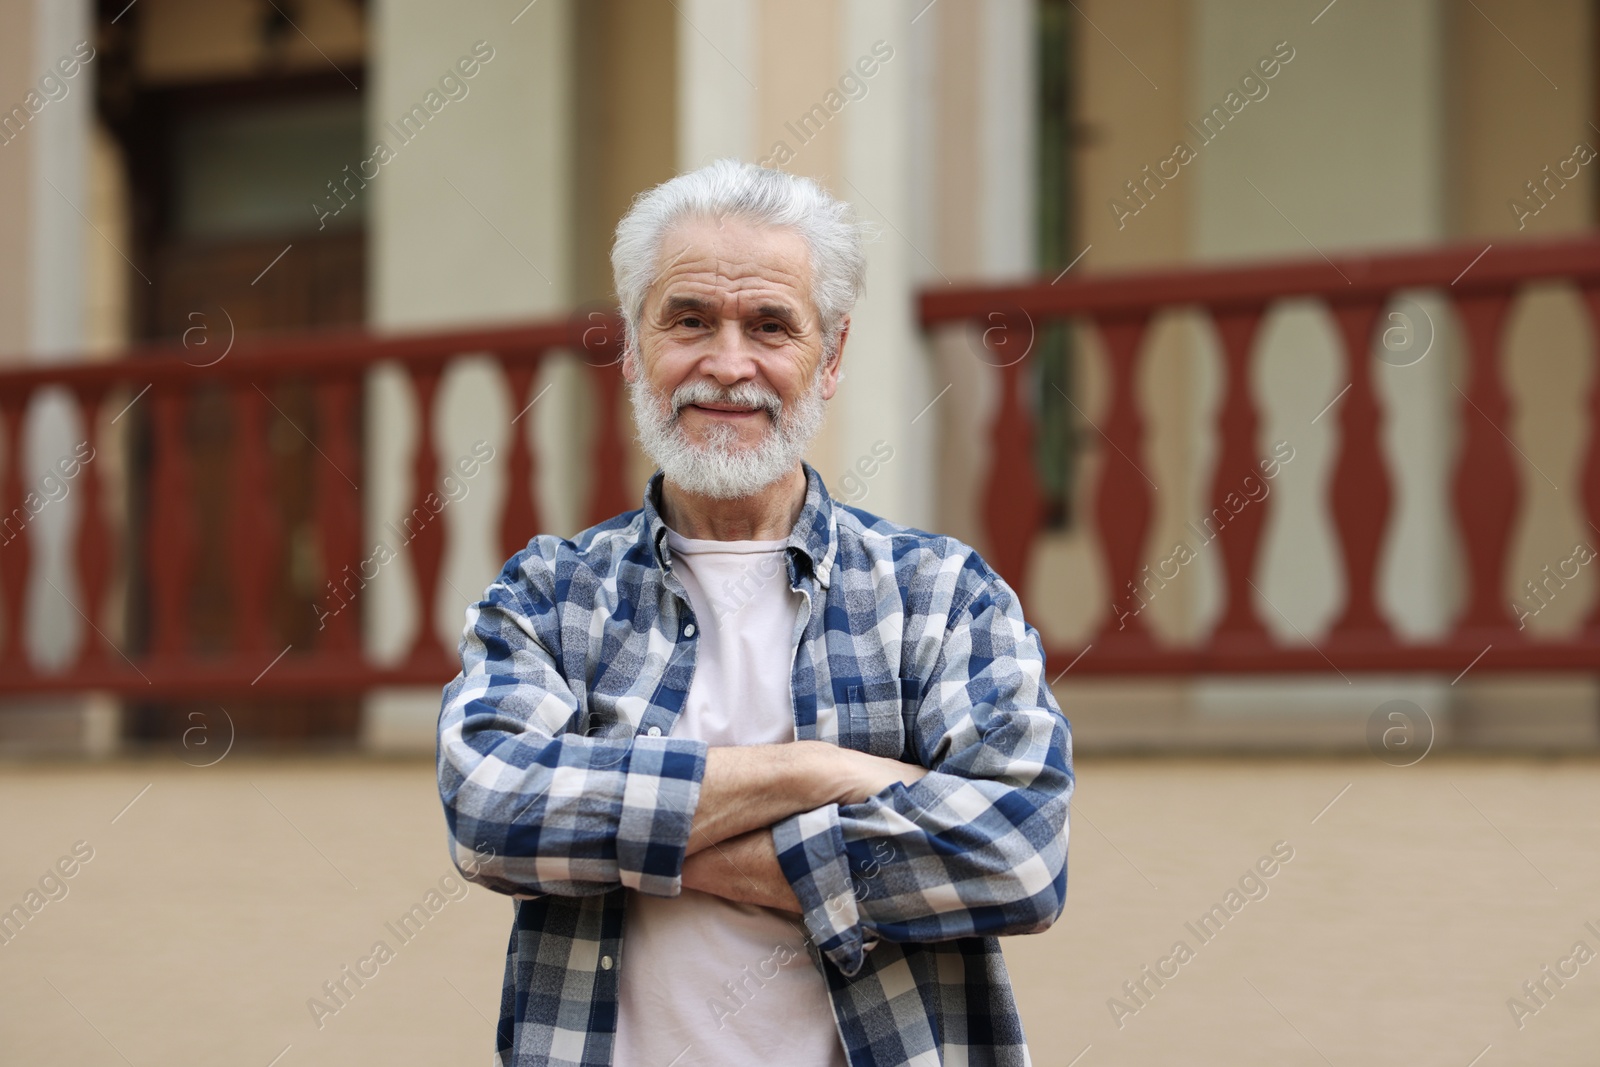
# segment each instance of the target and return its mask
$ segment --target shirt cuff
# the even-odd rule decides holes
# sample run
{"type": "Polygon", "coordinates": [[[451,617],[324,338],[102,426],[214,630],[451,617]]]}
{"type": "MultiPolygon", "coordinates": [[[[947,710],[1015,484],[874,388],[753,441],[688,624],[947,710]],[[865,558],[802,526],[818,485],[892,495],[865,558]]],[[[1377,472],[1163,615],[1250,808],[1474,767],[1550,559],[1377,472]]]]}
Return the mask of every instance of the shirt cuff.
{"type": "Polygon", "coordinates": [[[682,870],[704,771],[708,744],[694,739],[640,736],[632,740],[624,767],[625,773],[624,790],[616,837],[616,857],[621,885],[651,895],[669,897],[680,894],[682,870]]]}
{"type": "Polygon", "coordinates": [[[854,976],[863,965],[866,948],[855,891],[836,804],[793,815],[773,825],[771,831],[779,865],[801,905],[803,922],[817,947],[846,976],[854,976]]]}

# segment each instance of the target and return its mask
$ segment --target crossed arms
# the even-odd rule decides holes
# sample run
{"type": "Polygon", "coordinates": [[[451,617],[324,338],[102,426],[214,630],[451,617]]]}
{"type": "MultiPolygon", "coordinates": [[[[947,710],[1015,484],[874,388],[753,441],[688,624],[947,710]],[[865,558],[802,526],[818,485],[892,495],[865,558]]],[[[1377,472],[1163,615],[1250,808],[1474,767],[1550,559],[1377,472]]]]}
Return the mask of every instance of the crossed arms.
{"type": "Polygon", "coordinates": [[[728,898],[799,912],[820,949],[849,976],[875,940],[922,941],[1039,931],[1052,923],[1065,903],[1068,804],[1073,786],[1069,728],[1043,681],[1043,655],[1009,588],[981,563],[964,567],[939,641],[928,642],[919,703],[905,722],[915,766],[818,741],[726,748],[615,724],[599,737],[583,734],[584,709],[566,679],[585,677],[584,649],[563,661],[559,608],[544,560],[532,555],[518,572],[511,567],[470,613],[461,648],[463,672],[446,687],[439,727],[439,784],[458,866],[469,879],[507,894],[584,896],[626,887],[668,897],[687,886],[728,898]]]}
{"type": "Polygon", "coordinates": [[[682,872],[682,885],[729,899],[800,913],[803,909],[780,867],[770,828],[783,819],[830,804],[859,804],[897,782],[909,786],[927,774],[926,768],[840,747],[826,742],[804,740],[784,744],[710,748],[682,872]]]}

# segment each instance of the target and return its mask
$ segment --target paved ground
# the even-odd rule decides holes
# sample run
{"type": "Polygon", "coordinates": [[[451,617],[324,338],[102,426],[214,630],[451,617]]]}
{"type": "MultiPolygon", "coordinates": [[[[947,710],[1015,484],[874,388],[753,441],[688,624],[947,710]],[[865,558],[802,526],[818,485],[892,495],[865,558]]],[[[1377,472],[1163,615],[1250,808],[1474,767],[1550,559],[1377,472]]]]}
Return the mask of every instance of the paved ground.
{"type": "MultiPolygon", "coordinates": [[[[1067,912],[1051,932],[1006,943],[1037,1065],[1054,1067],[1124,1064],[1492,1067],[1600,1064],[1600,962],[1567,962],[1577,941],[1600,953],[1600,869],[1600,763],[1436,757],[1402,770],[1370,760],[1079,760],[1067,912]],[[1208,944],[1189,929],[1277,844],[1294,857],[1233,901],[1238,910],[1208,944]],[[1520,988],[1546,965],[1577,971],[1537,1003],[1520,988]],[[1139,1003],[1121,989],[1148,965],[1173,975],[1139,1003]],[[1519,1027],[1506,1002],[1519,994],[1528,1008],[1519,1027]],[[1193,958],[1161,964],[1183,940],[1193,958]]],[[[0,909],[19,902],[65,856],[74,874],[0,952],[0,1062],[308,1067],[314,1064],[424,1065],[489,1063],[509,904],[476,887],[443,907],[338,1013],[315,1021],[306,1001],[381,939],[398,942],[385,927],[451,874],[430,763],[233,757],[204,770],[168,760],[0,768],[5,847],[0,855],[0,909]]]]}

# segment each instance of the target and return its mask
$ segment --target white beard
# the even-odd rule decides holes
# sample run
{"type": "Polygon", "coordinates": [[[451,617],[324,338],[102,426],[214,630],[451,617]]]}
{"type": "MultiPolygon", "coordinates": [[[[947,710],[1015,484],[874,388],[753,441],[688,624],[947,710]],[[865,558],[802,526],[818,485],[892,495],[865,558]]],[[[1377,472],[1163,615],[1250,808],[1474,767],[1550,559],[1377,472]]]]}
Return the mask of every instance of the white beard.
{"type": "Polygon", "coordinates": [[[662,394],[642,374],[628,387],[639,440],[645,453],[677,487],[692,493],[722,500],[753,495],[791,472],[820,428],[827,408],[822,393],[822,367],[820,363],[805,391],[786,411],[778,394],[753,382],[742,382],[728,390],[702,378],[683,385],[673,393],[670,414],[662,394]],[[708,428],[705,445],[694,444],[678,420],[682,406],[708,402],[763,408],[774,422],[762,439],[752,446],[739,445],[738,432],[732,425],[714,424],[708,428]]]}

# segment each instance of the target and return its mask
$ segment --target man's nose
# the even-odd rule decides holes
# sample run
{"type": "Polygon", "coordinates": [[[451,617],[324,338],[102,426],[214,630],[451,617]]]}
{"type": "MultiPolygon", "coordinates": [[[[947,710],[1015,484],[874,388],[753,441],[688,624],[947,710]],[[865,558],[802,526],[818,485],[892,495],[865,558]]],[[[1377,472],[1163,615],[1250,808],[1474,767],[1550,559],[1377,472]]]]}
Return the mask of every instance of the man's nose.
{"type": "Polygon", "coordinates": [[[742,326],[737,320],[725,319],[720,324],[710,340],[710,346],[702,361],[703,369],[722,384],[729,384],[752,377],[754,372],[754,361],[748,349],[742,326]]]}

